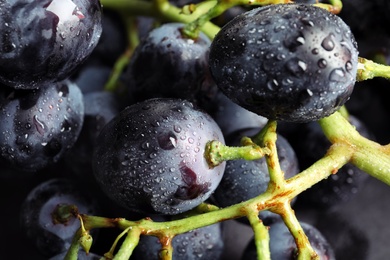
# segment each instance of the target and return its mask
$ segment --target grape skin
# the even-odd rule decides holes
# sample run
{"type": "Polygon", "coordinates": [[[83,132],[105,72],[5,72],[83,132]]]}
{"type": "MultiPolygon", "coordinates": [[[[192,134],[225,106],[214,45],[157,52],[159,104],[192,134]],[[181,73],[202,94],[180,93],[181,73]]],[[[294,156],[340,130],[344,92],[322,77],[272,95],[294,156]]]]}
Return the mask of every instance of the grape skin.
{"type": "MultiPolygon", "coordinates": [[[[212,225],[196,229],[176,236],[172,239],[173,253],[172,259],[177,260],[204,260],[219,259],[222,254],[224,246],[222,238],[221,226],[219,222],[212,225]]],[[[159,251],[161,249],[161,245],[157,237],[151,236],[142,236],[139,243],[134,252],[134,260],[157,260],[159,251]]]]}
{"type": "Polygon", "coordinates": [[[357,69],[358,59],[357,45],[349,28],[340,18],[321,8],[303,4],[284,4],[267,6],[254,9],[236,17],[222,28],[213,40],[210,50],[210,66],[213,77],[219,88],[231,99],[238,104],[251,111],[269,119],[293,122],[304,122],[315,121],[331,114],[340,108],[349,98],[353,91],[357,69]]]}
{"type": "Polygon", "coordinates": [[[20,220],[22,229],[25,230],[27,238],[32,242],[41,253],[47,257],[51,257],[63,252],[68,249],[72,241],[74,234],[80,226],[80,222],[77,218],[73,217],[65,224],[55,224],[52,217],[52,213],[56,208],[60,204],[76,205],[79,211],[87,214],[94,215],[98,213],[97,205],[88,194],[81,190],[77,183],[67,179],[59,178],[46,180],[32,189],[25,199],[21,207],[20,220]]]}
{"type": "Polygon", "coordinates": [[[207,140],[218,140],[224,143],[224,138],[218,126],[208,114],[194,108],[191,102],[179,99],[157,98],[147,100],[128,107],[102,129],[96,144],[93,161],[93,166],[95,177],[105,192],[119,204],[131,210],[148,213],[177,214],[192,209],[208,198],[218,185],[224,172],[225,163],[210,169],[204,157],[204,151],[207,140]]]}
{"type": "Polygon", "coordinates": [[[61,82],[50,84],[35,90],[11,90],[6,97],[0,104],[0,122],[0,158],[8,162],[11,166],[26,171],[37,171],[44,168],[50,164],[58,162],[69,149],[73,146],[77,139],[82,127],[84,114],[84,107],[83,98],[80,89],[70,81],[66,80],[61,82]]]}
{"type": "Polygon", "coordinates": [[[131,95],[138,101],[156,97],[167,97],[188,99],[194,101],[199,93],[204,89],[208,89],[215,84],[211,79],[208,67],[208,59],[209,47],[211,43],[210,39],[202,32],[196,39],[190,39],[183,36],[182,31],[184,24],[180,23],[168,23],[152,30],[148,34],[140,43],[135,50],[131,58],[130,63],[125,73],[125,78],[131,95]]]}
{"type": "Polygon", "coordinates": [[[0,82],[16,89],[35,89],[43,85],[66,79],[83,62],[87,59],[97,44],[102,31],[101,18],[101,6],[99,0],[46,0],[42,1],[26,0],[0,2],[0,31],[2,31],[2,38],[0,42],[0,82]]]}

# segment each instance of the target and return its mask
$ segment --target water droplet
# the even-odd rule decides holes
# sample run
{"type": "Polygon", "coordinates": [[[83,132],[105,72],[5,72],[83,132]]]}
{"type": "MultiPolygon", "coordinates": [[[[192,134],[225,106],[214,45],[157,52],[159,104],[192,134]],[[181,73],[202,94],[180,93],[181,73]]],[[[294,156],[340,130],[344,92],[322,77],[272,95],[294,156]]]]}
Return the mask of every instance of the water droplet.
{"type": "Polygon", "coordinates": [[[314,48],[313,50],[312,48],[312,54],[317,55],[319,53],[319,49],[318,48],[314,48]]]}
{"type": "Polygon", "coordinates": [[[305,72],[307,68],[307,64],[301,60],[296,58],[292,58],[294,59],[290,59],[286,64],[287,68],[292,74],[296,76],[300,76],[305,72]]]}
{"type": "Polygon", "coordinates": [[[176,133],[180,133],[182,129],[180,126],[176,125],[175,124],[173,128],[176,133]]]}
{"type": "Polygon", "coordinates": [[[347,71],[351,71],[353,67],[352,63],[349,61],[347,61],[345,67],[347,71]]]}
{"type": "Polygon", "coordinates": [[[317,63],[319,67],[323,69],[324,67],[325,69],[327,65],[327,61],[324,59],[319,59],[317,63]]]}
{"type": "Polygon", "coordinates": [[[303,17],[301,20],[304,25],[312,27],[314,26],[314,22],[307,17],[303,17]]]}
{"type": "Polygon", "coordinates": [[[36,115],[34,115],[33,120],[33,122],[39,134],[43,135],[45,131],[45,124],[41,121],[39,119],[36,115]]]}
{"type": "Polygon", "coordinates": [[[274,32],[279,32],[285,29],[286,27],[283,25],[278,25],[274,28],[274,32]]]}
{"type": "Polygon", "coordinates": [[[334,38],[334,34],[332,33],[331,33],[326,37],[325,37],[321,44],[321,45],[324,49],[328,51],[332,51],[334,49],[335,45],[333,38],[334,38]]]}
{"type": "Polygon", "coordinates": [[[331,81],[340,82],[344,82],[345,80],[345,73],[343,69],[341,68],[337,68],[339,69],[334,69],[330,74],[329,78],[331,81]]]}
{"type": "Polygon", "coordinates": [[[172,132],[167,132],[169,133],[164,133],[160,134],[157,138],[158,143],[161,148],[165,150],[171,150],[175,148],[177,144],[177,139],[176,135],[172,132]]]}
{"type": "Polygon", "coordinates": [[[267,82],[267,88],[272,91],[275,91],[277,89],[279,84],[278,83],[276,79],[274,79],[267,82]]]}
{"type": "Polygon", "coordinates": [[[297,48],[305,43],[305,40],[303,35],[300,31],[297,36],[293,36],[288,38],[283,41],[284,45],[289,51],[294,52],[295,52],[297,48]]]}

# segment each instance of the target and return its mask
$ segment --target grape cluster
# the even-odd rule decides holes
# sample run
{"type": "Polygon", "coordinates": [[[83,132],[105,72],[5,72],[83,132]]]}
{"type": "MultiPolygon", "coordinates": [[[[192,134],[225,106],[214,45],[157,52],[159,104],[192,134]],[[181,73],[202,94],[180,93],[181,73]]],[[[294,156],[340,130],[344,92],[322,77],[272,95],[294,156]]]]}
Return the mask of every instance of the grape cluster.
{"type": "Polygon", "coordinates": [[[387,66],[377,67],[379,63],[390,64],[388,30],[382,26],[379,18],[366,15],[368,11],[383,14],[390,10],[387,2],[379,0],[370,2],[346,0],[343,9],[338,1],[297,1],[280,4],[278,0],[260,7],[243,5],[237,1],[218,1],[213,7],[209,1],[69,0],[0,0],[0,190],[0,206],[10,209],[0,217],[0,247],[5,258],[37,259],[112,259],[114,255],[120,259],[256,259],[269,256],[277,260],[317,255],[319,259],[370,259],[371,234],[358,228],[355,222],[346,220],[344,207],[362,207],[356,199],[363,199],[373,180],[365,171],[387,183],[388,147],[379,145],[389,143],[388,103],[385,98],[390,93],[383,79],[363,80],[378,76],[384,77],[387,66]],[[239,234],[248,227],[247,241],[228,243],[235,234],[224,223],[228,219],[239,234]],[[361,53],[377,63],[371,67],[358,58],[361,53]],[[353,13],[365,14],[361,20],[353,13]],[[378,35],[382,41],[373,43],[378,35]]]}

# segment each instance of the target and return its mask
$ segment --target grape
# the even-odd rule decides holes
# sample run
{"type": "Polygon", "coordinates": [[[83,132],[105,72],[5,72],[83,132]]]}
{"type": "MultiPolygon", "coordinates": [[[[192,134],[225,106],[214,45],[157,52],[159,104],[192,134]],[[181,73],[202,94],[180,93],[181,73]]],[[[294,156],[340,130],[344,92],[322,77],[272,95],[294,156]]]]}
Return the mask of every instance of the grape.
{"type": "Polygon", "coordinates": [[[87,193],[83,192],[77,184],[67,179],[57,178],[45,181],[38,185],[28,194],[21,207],[20,218],[22,229],[25,230],[27,238],[36,246],[43,255],[50,257],[63,252],[68,249],[72,241],[74,235],[78,228],[80,228],[80,223],[79,219],[72,217],[64,223],[55,223],[53,213],[57,208],[57,206],[66,204],[71,205],[76,205],[80,213],[87,214],[97,214],[97,206],[88,195],[87,193]]]}
{"type": "Polygon", "coordinates": [[[63,157],[64,153],[70,149],[75,142],[81,130],[83,122],[84,110],[84,106],[81,93],[78,87],[67,80],[51,84],[35,90],[13,90],[9,92],[7,98],[0,103],[0,121],[2,122],[0,126],[0,158],[8,162],[15,167],[27,171],[36,171],[44,168],[48,165],[57,162],[63,157]]]}
{"type": "Polygon", "coordinates": [[[252,112],[247,110],[233,102],[223,94],[224,93],[219,92],[216,97],[213,103],[214,107],[208,110],[210,114],[214,119],[217,123],[223,132],[224,136],[226,136],[237,130],[245,128],[259,128],[263,127],[267,123],[267,119],[252,112]],[[234,124],[231,123],[234,122],[234,124]]]}
{"type": "Polygon", "coordinates": [[[0,82],[16,89],[34,89],[53,82],[66,79],[91,53],[97,44],[102,30],[101,21],[101,8],[99,0],[62,0],[40,1],[27,0],[27,1],[17,0],[13,1],[0,1],[0,29],[2,33],[2,38],[0,42],[0,82]]]}
{"type": "Polygon", "coordinates": [[[321,8],[303,4],[283,4],[257,8],[238,16],[223,27],[213,40],[210,50],[210,66],[213,77],[219,88],[231,99],[238,104],[251,111],[270,119],[294,122],[303,122],[314,121],[333,113],[348,100],[353,90],[357,69],[357,45],[349,28],[340,18],[321,8]]]}
{"type": "MultiPolygon", "coordinates": [[[[186,233],[180,234],[174,237],[172,241],[173,251],[172,259],[179,260],[200,260],[219,259],[223,251],[224,244],[222,239],[221,224],[217,223],[212,225],[196,229],[186,233]]],[[[159,259],[158,255],[161,245],[157,237],[151,236],[142,236],[139,243],[134,252],[134,260],[148,260],[159,259]]]]}
{"type": "Polygon", "coordinates": [[[137,47],[133,54],[125,76],[128,80],[131,94],[139,101],[150,98],[157,97],[170,97],[194,100],[197,93],[204,89],[208,89],[208,84],[214,84],[209,73],[208,64],[208,55],[210,40],[202,32],[197,39],[191,39],[183,37],[181,31],[185,25],[180,23],[168,23],[152,30],[148,35],[137,47]]]}
{"type": "MultiPolygon", "coordinates": [[[[369,175],[353,165],[348,163],[341,168],[336,174],[333,174],[326,179],[316,184],[298,196],[298,200],[304,206],[309,206],[319,208],[329,208],[334,206],[351,200],[364,185],[368,179],[369,175]]],[[[297,152],[300,165],[305,169],[321,158],[325,154],[331,143],[328,140],[323,133],[321,128],[316,122],[310,122],[299,129],[299,136],[295,138],[298,142],[293,146],[297,152]]],[[[365,125],[357,118],[350,115],[349,118],[350,123],[356,127],[356,130],[362,135],[374,139],[372,135],[365,125]]]]}
{"type": "Polygon", "coordinates": [[[102,129],[96,144],[93,161],[93,166],[95,177],[102,188],[114,201],[131,210],[148,213],[177,214],[192,209],[208,198],[218,185],[222,177],[225,166],[225,163],[210,169],[203,155],[207,140],[214,140],[225,141],[218,126],[209,115],[193,107],[192,103],[184,100],[163,98],[156,98],[147,100],[130,106],[125,109],[102,129]]]}
{"type": "MultiPolygon", "coordinates": [[[[289,231],[286,225],[281,221],[272,224],[269,228],[270,242],[270,248],[271,256],[272,260],[291,260],[296,259],[296,245],[293,237],[289,231]]],[[[301,225],[311,244],[313,248],[319,256],[319,260],[335,260],[335,258],[333,250],[329,243],[323,235],[313,226],[309,224],[304,222],[300,222],[301,225]]],[[[243,254],[242,260],[253,260],[257,259],[256,247],[253,239],[248,245],[243,254]]]]}
{"type": "MultiPolygon", "coordinates": [[[[217,205],[225,207],[248,200],[266,191],[270,179],[269,176],[267,164],[264,157],[262,159],[250,161],[242,160],[235,160],[227,161],[225,172],[220,184],[213,195],[217,205]]],[[[293,149],[285,138],[279,135],[276,143],[280,166],[285,175],[286,179],[295,175],[299,172],[298,161],[293,149]]],[[[226,137],[226,143],[231,146],[238,146],[242,137],[245,136],[252,136],[258,133],[261,129],[257,128],[247,128],[235,131],[226,137]]],[[[279,215],[266,211],[260,212],[260,217],[264,223],[268,224],[279,218],[279,215]]]]}

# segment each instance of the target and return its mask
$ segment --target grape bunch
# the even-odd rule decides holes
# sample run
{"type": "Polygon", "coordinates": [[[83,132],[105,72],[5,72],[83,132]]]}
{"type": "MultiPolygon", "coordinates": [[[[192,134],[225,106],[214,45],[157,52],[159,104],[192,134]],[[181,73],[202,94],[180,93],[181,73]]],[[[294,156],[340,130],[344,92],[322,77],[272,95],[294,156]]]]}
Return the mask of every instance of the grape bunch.
{"type": "Polygon", "coordinates": [[[388,103],[390,68],[388,29],[383,26],[390,5],[381,0],[367,1],[340,0],[318,1],[260,0],[256,1],[120,0],[0,0],[0,205],[7,210],[1,215],[0,246],[4,258],[32,259],[277,259],[383,259],[388,255],[386,243],[377,238],[386,236],[383,219],[390,182],[389,115],[388,103]],[[375,222],[376,216],[381,216],[382,222],[375,222]]]}

